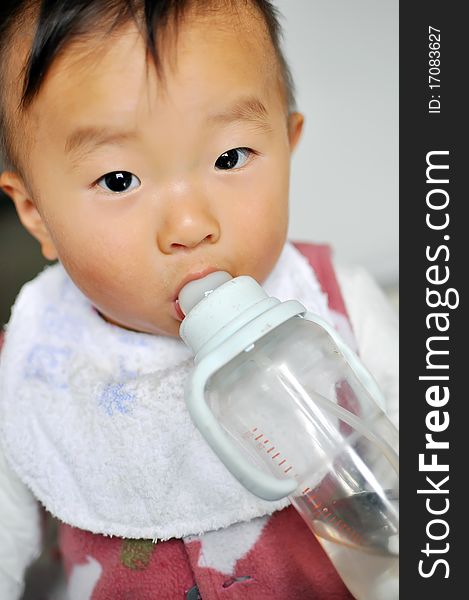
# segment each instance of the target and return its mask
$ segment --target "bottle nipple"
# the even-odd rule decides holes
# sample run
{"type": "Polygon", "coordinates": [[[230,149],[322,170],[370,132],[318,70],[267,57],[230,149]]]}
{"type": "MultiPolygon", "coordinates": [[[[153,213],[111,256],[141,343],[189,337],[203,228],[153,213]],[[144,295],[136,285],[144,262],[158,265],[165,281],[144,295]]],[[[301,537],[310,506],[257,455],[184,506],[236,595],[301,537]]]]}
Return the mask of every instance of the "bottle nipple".
{"type": "Polygon", "coordinates": [[[232,279],[232,277],[229,273],[222,271],[217,271],[199,279],[191,281],[184,286],[181,290],[178,297],[179,305],[184,315],[187,315],[190,310],[218,287],[232,279]]]}

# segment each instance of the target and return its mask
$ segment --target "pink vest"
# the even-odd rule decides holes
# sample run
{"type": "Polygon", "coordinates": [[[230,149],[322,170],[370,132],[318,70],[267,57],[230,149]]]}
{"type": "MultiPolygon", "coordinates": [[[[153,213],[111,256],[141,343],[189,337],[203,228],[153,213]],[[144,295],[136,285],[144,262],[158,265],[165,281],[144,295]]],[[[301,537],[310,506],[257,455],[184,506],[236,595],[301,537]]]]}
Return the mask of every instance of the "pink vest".
{"type": "MultiPolygon", "coordinates": [[[[67,576],[77,567],[95,561],[100,564],[101,574],[91,594],[91,600],[197,600],[201,598],[205,600],[347,600],[353,598],[344,585],[318,542],[292,506],[271,515],[251,547],[236,563],[232,575],[228,576],[205,564],[199,538],[188,540],[174,539],[154,544],[151,540],[132,540],[93,534],[62,523],[59,528],[59,545],[67,576]]],[[[345,306],[334,271],[329,246],[304,243],[294,243],[297,249],[307,257],[315,272],[322,289],[328,296],[329,308],[347,317],[345,306]]],[[[345,396],[343,404],[348,405],[345,396]]]]}

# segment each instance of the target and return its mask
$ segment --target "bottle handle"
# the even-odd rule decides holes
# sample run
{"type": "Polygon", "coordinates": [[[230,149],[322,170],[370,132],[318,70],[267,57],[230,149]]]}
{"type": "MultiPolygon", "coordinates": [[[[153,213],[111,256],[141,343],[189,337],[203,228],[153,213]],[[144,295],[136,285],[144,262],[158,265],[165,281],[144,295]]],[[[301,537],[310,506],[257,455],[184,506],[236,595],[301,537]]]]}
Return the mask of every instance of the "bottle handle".
{"type": "MultiPolygon", "coordinates": [[[[223,349],[219,349],[217,357],[210,360],[202,359],[198,366],[188,378],[186,384],[185,395],[188,408],[194,423],[214,452],[236,479],[253,494],[266,500],[272,501],[279,500],[293,493],[299,485],[294,478],[279,479],[250,464],[238,449],[218,422],[211,411],[205,400],[204,393],[206,383],[214,372],[220,367],[228,362],[233,356],[224,355],[223,349]]],[[[318,316],[305,310],[304,306],[294,300],[280,304],[283,308],[292,311],[291,316],[298,315],[305,319],[316,323],[326,330],[356,375],[370,395],[385,411],[385,402],[384,397],[374,379],[355,354],[329,324],[318,316]]]]}
{"type": "Polygon", "coordinates": [[[236,479],[253,494],[263,499],[271,501],[279,500],[292,494],[298,486],[298,482],[294,478],[279,479],[250,464],[233,443],[216,419],[205,401],[204,394],[205,383],[213,372],[213,368],[201,362],[186,382],[186,392],[187,404],[193,421],[212,449],[236,479]]]}

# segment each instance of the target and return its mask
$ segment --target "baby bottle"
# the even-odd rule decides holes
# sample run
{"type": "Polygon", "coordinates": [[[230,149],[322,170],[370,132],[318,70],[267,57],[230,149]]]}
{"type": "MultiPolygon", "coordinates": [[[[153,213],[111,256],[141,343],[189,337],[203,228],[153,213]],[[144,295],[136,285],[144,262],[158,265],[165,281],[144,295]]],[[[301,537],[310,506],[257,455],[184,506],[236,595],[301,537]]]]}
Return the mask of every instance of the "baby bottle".
{"type": "Polygon", "coordinates": [[[398,598],[398,432],[382,411],[383,399],[377,385],[360,361],[327,322],[310,312],[297,300],[282,302],[268,295],[254,279],[248,276],[231,277],[228,273],[219,271],[185,285],[179,295],[179,305],[186,316],[180,327],[180,336],[194,353],[196,366],[187,382],[185,393],[187,405],[194,423],[211,447],[235,478],[252,493],[266,500],[277,500],[287,496],[325,550],[348,589],[357,600],[394,600],[398,598]]]}

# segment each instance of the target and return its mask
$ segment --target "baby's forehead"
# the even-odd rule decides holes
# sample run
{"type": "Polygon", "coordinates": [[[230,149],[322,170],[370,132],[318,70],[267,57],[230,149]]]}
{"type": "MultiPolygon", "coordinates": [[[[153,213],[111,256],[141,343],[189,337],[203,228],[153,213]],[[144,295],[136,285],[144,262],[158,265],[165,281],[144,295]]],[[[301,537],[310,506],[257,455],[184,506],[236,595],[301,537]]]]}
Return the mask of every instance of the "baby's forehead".
{"type": "MultiPolygon", "coordinates": [[[[267,25],[262,15],[254,9],[250,2],[237,3],[227,2],[217,2],[217,10],[201,10],[199,4],[197,9],[188,10],[179,22],[168,22],[165,27],[159,28],[155,54],[149,51],[148,42],[140,28],[141,34],[146,43],[147,63],[156,67],[163,83],[165,71],[177,68],[177,56],[185,39],[185,52],[192,52],[193,48],[204,44],[206,39],[211,42],[219,40],[219,55],[224,53],[224,36],[235,34],[243,46],[249,45],[251,49],[249,62],[258,64],[260,73],[274,64],[280,70],[277,53],[269,36],[267,25]],[[204,30],[204,36],[192,35],[198,29],[204,30]]],[[[61,47],[51,51],[52,59],[44,76],[40,75],[38,94],[47,81],[50,71],[56,71],[60,68],[74,74],[92,67],[93,63],[109,50],[118,38],[132,30],[136,32],[138,24],[129,19],[110,32],[98,24],[93,30],[83,35],[71,35],[62,41],[61,47]]],[[[29,27],[25,26],[20,35],[15,36],[8,58],[9,68],[8,78],[13,85],[6,87],[9,91],[20,99],[24,91],[28,70],[27,62],[30,55],[34,29],[32,25],[29,27]]],[[[38,74],[30,71],[28,76],[38,79],[38,74]]]]}
{"type": "MultiPolygon", "coordinates": [[[[127,31],[138,29],[146,44],[148,53],[156,60],[157,66],[162,66],[171,61],[172,56],[178,48],[180,40],[185,38],[192,30],[203,29],[206,40],[218,40],[223,44],[223,36],[235,32],[240,38],[239,43],[251,43],[261,51],[264,61],[276,56],[276,50],[268,28],[265,16],[255,7],[256,3],[251,0],[236,3],[229,0],[209,0],[194,2],[182,0],[181,5],[188,5],[178,18],[176,13],[156,25],[153,32],[155,49],[153,54],[149,37],[149,31],[144,30],[145,24],[131,17],[123,19],[116,25],[111,27],[107,19],[93,23],[93,28],[83,32],[72,27],[56,48],[52,46],[47,49],[53,63],[67,55],[73,61],[89,54],[99,55],[114,43],[115,39],[127,31]]],[[[30,51],[37,23],[33,21],[25,24],[20,35],[13,40],[11,55],[27,57],[26,48],[30,51]]],[[[199,37],[190,41],[200,44],[204,40],[199,37]]],[[[258,60],[259,56],[252,55],[252,60],[258,60]]],[[[33,42],[37,45],[37,39],[33,42]]]]}

